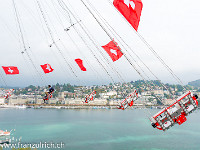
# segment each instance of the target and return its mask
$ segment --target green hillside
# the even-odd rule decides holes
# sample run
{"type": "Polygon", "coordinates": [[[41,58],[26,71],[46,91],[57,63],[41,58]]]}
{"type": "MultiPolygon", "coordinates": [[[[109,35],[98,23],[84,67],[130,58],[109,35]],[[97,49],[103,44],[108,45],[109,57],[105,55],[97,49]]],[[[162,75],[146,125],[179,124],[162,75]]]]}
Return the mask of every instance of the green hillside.
{"type": "Polygon", "coordinates": [[[189,85],[197,87],[200,87],[200,79],[198,80],[192,81],[187,84],[189,85]]]}

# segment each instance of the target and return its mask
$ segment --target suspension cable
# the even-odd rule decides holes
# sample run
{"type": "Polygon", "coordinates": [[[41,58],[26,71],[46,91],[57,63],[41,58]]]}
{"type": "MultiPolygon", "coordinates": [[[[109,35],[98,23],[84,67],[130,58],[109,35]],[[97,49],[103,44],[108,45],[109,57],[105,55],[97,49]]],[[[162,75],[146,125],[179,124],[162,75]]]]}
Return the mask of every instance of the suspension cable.
{"type": "Polygon", "coordinates": [[[12,0],[14,9],[17,22],[20,34],[23,47],[24,51],[23,49],[23,52],[26,52],[27,56],[28,56],[29,60],[34,68],[38,74],[41,80],[42,81],[46,83],[46,81],[45,81],[40,73],[36,67],[32,59],[27,51],[26,45],[24,37],[22,30],[22,29],[20,21],[19,14],[18,14],[16,5],[14,0],[12,0]]]}
{"type": "MultiPolygon", "coordinates": [[[[110,78],[111,78],[111,79],[114,84],[114,79],[113,78],[109,73],[102,63],[101,63],[99,59],[87,43],[85,39],[83,38],[78,30],[75,26],[72,27],[76,30],[75,31],[77,34],[88,48],[92,54],[99,64],[110,78]]],[[[58,3],[64,5],[65,7],[62,6],[63,10],[64,10],[71,14],[76,20],[77,22],[78,20],[74,15],[65,4],[64,2],[62,3],[63,2],[58,0],[58,3]]]]}
{"type": "MultiPolygon", "coordinates": [[[[114,29],[101,15],[96,9],[89,1],[89,0],[86,1],[89,3],[89,4],[97,14],[104,23],[105,21],[104,25],[106,25],[109,30],[109,31],[113,33],[114,32],[122,41],[133,53],[140,61],[148,70],[158,81],[165,89],[169,91],[169,90],[160,80],[150,69],[141,59],[134,51],[122,38],[114,29]],[[109,29],[110,28],[112,29],[109,29]]],[[[132,59],[138,66],[148,79],[150,80],[150,77],[146,74],[142,68],[132,56],[129,52],[128,49],[127,51],[123,44],[122,45],[126,51],[131,57],[132,59]]]]}
{"type": "Polygon", "coordinates": [[[43,18],[46,26],[50,35],[51,38],[56,48],[59,52],[62,57],[67,65],[70,69],[72,73],[73,73],[76,78],[77,78],[77,76],[72,67],[68,62],[64,55],[62,51],[58,46],[54,39],[52,32],[49,26],[46,18],[41,6],[39,1],[37,0],[36,1],[37,3],[43,18]]]}
{"type": "MultiPolygon", "coordinates": [[[[59,65],[59,69],[60,71],[65,73],[65,76],[68,76],[69,74],[66,70],[65,68],[63,71],[63,68],[61,64],[61,61],[53,50],[51,49],[54,43],[54,42],[50,44],[49,46],[49,43],[50,43],[48,39],[50,39],[47,37],[50,37],[46,34],[48,34],[44,27],[42,20],[44,18],[40,18],[42,17],[40,11],[40,10],[37,5],[37,2],[35,1],[34,0],[36,8],[39,18],[40,23],[42,27],[43,32],[45,36],[46,44],[47,42],[48,47],[52,53],[54,57],[53,58],[57,60],[55,61],[57,61],[59,65]]],[[[73,78],[75,77],[73,76],[72,76],[73,78]]]]}
{"type": "MultiPolygon", "coordinates": [[[[92,43],[96,48],[102,56],[106,61],[108,64],[110,68],[111,66],[112,71],[116,73],[117,77],[123,82],[125,82],[121,75],[120,74],[109,61],[103,54],[101,50],[100,50],[98,45],[97,45],[95,40],[94,39],[90,34],[89,36],[89,31],[85,30],[88,29],[84,26],[83,22],[80,22],[79,24],[81,28],[90,40],[92,43]]],[[[59,3],[62,3],[62,8],[68,12],[69,13],[73,15],[73,16],[76,20],[77,22],[78,20],[75,16],[74,14],[63,1],[60,0],[59,3]]],[[[73,26],[76,32],[78,32],[76,27],[73,26]]],[[[91,53],[95,54],[94,53],[94,52],[91,51],[91,53]]],[[[80,35],[80,32],[77,34],[80,35]]],[[[85,44],[87,45],[86,41],[85,44]]],[[[106,72],[108,72],[107,70],[106,72]]],[[[113,82],[114,84],[114,81],[113,82]]]]}
{"type": "MultiPolygon", "coordinates": [[[[165,62],[158,54],[153,48],[144,38],[141,34],[134,29],[132,27],[127,21],[124,17],[122,17],[127,23],[131,28],[137,35],[141,40],[148,48],[154,55],[163,65],[169,72],[179,84],[181,84],[184,89],[185,90],[186,90],[182,81],[181,80],[173,71],[165,62]]],[[[112,2],[109,0],[108,1],[110,4],[111,5],[113,6],[112,2]]],[[[121,15],[119,12],[119,10],[118,12],[115,8],[115,11],[117,11],[117,13],[121,15]]]]}
{"type": "MultiPolygon", "coordinates": [[[[101,20],[111,33],[113,33],[114,32],[125,44],[128,48],[132,50],[128,45],[116,32],[109,24],[99,13],[96,9],[89,1],[90,0],[87,0],[88,4],[90,5],[100,18],[101,20]],[[108,28],[110,27],[111,29],[108,28]]],[[[131,56],[132,59],[135,63],[140,69],[143,73],[149,80],[150,84],[151,83],[155,88],[156,86],[152,80],[150,78],[145,72],[142,68],[132,56],[126,49],[123,44],[122,45],[127,53],[131,56]]],[[[133,52],[141,61],[154,76],[158,81],[165,89],[169,91],[170,95],[171,94],[169,90],[158,78],[150,69],[139,57],[135,52],[133,52]]],[[[162,100],[157,96],[155,94],[154,96],[163,104],[162,100]]],[[[150,91],[152,90],[150,86],[148,87],[150,87],[150,91]]]]}
{"type": "MultiPolygon", "coordinates": [[[[111,40],[112,40],[112,36],[110,35],[106,29],[97,18],[86,4],[83,0],[80,1],[83,3],[83,4],[94,18],[104,31],[111,40]]],[[[143,79],[146,84],[146,85],[150,87],[150,86],[143,75],[141,73],[137,68],[131,61],[127,56],[126,54],[122,52],[124,55],[126,59],[129,63],[130,65],[131,63],[131,65],[141,77],[143,79]]],[[[160,98],[155,95],[156,99],[157,97],[159,101],[163,104],[164,104],[160,98]]],[[[117,48],[117,45],[113,42],[116,46],[117,48]]],[[[121,51],[123,50],[118,49],[121,51]]]]}

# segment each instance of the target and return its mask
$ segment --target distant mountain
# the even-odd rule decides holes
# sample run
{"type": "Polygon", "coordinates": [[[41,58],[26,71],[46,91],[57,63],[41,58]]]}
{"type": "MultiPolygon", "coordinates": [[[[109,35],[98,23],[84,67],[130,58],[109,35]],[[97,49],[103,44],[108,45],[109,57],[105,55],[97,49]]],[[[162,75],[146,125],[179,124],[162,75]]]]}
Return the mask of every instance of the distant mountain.
{"type": "Polygon", "coordinates": [[[197,87],[200,87],[200,79],[198,80],[192,81],[187,84],[189,85],[197,87]]]}

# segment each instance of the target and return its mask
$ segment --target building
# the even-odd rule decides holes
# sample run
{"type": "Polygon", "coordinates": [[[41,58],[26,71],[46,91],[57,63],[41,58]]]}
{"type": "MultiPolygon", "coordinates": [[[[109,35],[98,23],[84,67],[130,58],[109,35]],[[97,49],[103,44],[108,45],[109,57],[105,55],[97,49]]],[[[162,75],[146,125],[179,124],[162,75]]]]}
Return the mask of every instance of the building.
{"type": "Polygon", "coordinates": [[[0,105],[5,103],[4,98],[2,96],[0,99],[0,105]]]}
{"type": "Polygon", "coordinates": [[[173,99],[165,99],[164,101],[163,99],[164,105],[170,105],[174,103],[176,101],[173,99]]]}
{"type": "Polygon", "coordinates": [[[116,96],[117,94],[117,92],[115,91],[111,91],[106,93],[101,93],[99,94],[101,98],[106,99],[110,97],[111,96],[116,96]]]}
{"type": "Polygon", "coordinates": [[[109,101],[109,105],[120,105],[120,104],[122,100],[123,99],[116,100],[118,99],[114,99],[113,101],[113,99],[109,101]]]}

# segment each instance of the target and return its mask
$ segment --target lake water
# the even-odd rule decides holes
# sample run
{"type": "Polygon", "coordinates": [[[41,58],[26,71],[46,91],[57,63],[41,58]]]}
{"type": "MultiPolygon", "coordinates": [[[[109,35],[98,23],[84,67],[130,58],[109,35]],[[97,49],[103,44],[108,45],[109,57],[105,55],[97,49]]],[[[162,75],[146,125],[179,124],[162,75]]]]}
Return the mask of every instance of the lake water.
{"type": "MultiPolygon", "coordinates": [[[[0,109],[0,129],[5,130],[16,129],[12,137],[13,143],[17,143],[16,140],[22,137],[21,142],[23,144],[31,143],[32,144],[38,144],[42,142],[44,144],[64,144],[63,150],[119,150],[156,150],[160,149],[165,150],[172,150],[170,149],[179,150],[200,150],[200,111],[198,110],[186,118],[189,119],[180,126],[178,125],[173,126],[172,128],[165,132],[153,128],[145,114],[143,109],[135,109],[122,111],[122,110],[80,110],[54,109],[27,109],[23,110],[17,109],[0,109]]],[[[158,112],[159,110],[154,109],[150,110],[152,114],[158,112]]],[[[48,149],[43,146],[43,149],[48,149]]],[[[55,149],[51,147],[50,149],[55,149]]]]}

